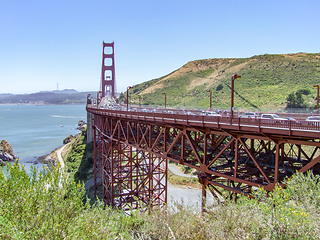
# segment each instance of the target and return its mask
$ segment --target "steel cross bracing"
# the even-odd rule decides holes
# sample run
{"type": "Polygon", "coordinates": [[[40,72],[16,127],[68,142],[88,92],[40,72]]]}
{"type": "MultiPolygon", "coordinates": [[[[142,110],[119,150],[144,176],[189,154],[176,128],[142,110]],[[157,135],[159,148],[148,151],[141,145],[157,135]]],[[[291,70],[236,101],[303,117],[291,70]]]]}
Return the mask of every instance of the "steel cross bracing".
{"type": "Polygon", "coordinates": [[[95,154],[94,168],[95,170],[95,190],[97,195],[102,195],[104,202],[108,205],[126,210],[131,209],[148,207],[152,207],[166,203],[167,199],[167,160],[161,156],[156,155],[131,145],[127,142],[120,138],[115,139],[116,133],[119,137],[121,135],[122,127],[111,119],[96,115],[94,119],[95,123],[94,127],[95,131],[96,141],[94,150],[95,154]]]}
{"type": "Polygon", "coordinates": [[[281,182],[297,171],[304,172],[311,170],[316,174],[320,173],[319,138],[319,132],[307,130],[305,134],[294,129],[286,130],[261,126],[254,131],[247,128],[242,129],[241,125],[233,124],[225,125],[216,123],[209,127],[192,120],[180,121],[182,116],[174,116],[174,122],[167,115],[148,117],[140,114],[136,116],[131,113],[118,112],[98,109],[87,107],[87,110],[95,115],[94,123],[96,135],[95,154],[95,166],[97,182],[103,180],[103,198],[106,203],[120,208],[137,207],[142,204],[158,205],[166,202],[166,183],[167,159],[188,166],[197,170],[199,181],[203,187],[203,197],[206,197],[206,189],[216,196],[220,194],[219,187],[232,191],[230,196],[238,193],[253,196],[254,187],[262,187],[268,191],[272,191],[276,183],[281,182]],[[102,165],[103,173],[98,169],[102,165]]]}

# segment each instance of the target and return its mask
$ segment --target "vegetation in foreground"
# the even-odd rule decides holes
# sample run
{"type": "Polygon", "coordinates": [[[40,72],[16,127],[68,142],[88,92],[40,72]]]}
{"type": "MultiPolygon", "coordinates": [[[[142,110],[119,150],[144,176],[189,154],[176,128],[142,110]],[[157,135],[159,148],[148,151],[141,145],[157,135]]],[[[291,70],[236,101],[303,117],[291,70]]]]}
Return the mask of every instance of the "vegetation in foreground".
{"type": "Polygon", "coordinates": [[[185,207],[177,202],[174,207],[164,207],[149,213],[145,212],[134,211],[129,215],[115,209],[105,208],[99,202],[92,206],[89,205],[89,201],[84,201],[85,192],[82,185],[74,182],[67,182],[59,167],[53,168],[51,172],[46,169],[38,172],[35,168],[29,175],[18,162],[0,169],[0,200],[1,204],[0,213],[0,239],[7,239],[320,239],[320,230],[319,221],[320,189],[319,176],[297,174],[287,182],[287,188],[283,189],[278,186],[267,198],[267,193],[261,190],[256,191],[257,198],[252,200],[245,197],[240,197],[237,202],[228,201],[223,204],[208,208],[204,214],[197,213],[192,207],[185,207]]]}

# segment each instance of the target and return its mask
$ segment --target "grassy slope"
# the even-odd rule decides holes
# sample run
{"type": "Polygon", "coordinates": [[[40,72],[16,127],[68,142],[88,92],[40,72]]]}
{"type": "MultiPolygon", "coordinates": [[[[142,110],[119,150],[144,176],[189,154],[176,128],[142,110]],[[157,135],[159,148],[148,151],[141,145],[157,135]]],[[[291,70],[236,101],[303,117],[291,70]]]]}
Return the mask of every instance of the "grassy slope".
{"type": "Polygon", "coordinates": [[[232,59],[210,59],[193,61],[188,63],[176,71],[166,76],[136,85],[133,88],[130,93],[133,102],[138,103],[138,94],[142,95],[143,103],[154,105],[164,105],[163,91],[167,94],[167,105],[173,106],[204,107],[209,107],[209,94],[206,90],[211,90],[213,95],[213,106],[216,108],[227,108],[230,106],[231,84],[231,77],[234,72],[243,77],[239,80],[235,80],[235,107],[242,109],[249,109],[284,108],[286,104],[286,98],[291,92],[306,88],[311,90],[311,94],[305,98],[310,105],[315,105],[316,91],[312,86],[320,82],[320,54],[314,54],[298,53],[300,54],[274,55],[267,54],[248,58],[232,59]]]}
{"type": "Polygon", "coordinates": [[[81,134],[77,134],[70,148],[66,154],[66,170],[70,173],[68,178],[70,182],[86,181],[93,177],[93,143],[86,144],[86,129],[82,130],[81,134]]]}

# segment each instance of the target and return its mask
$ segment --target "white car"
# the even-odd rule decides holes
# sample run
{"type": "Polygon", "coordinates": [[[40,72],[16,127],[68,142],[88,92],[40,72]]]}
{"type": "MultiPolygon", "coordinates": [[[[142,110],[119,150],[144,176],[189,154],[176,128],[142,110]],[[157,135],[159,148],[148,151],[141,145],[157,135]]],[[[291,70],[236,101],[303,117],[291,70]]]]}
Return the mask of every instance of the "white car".
{"type": "Polygon", "coordinates": [[[237,117],[241,118],[255,118],[259,117],[258,113],[250,112],[244,112],[246,113],[243,113],[237,117]]]}
{"type": "Polygon", "coordinates": [[[307,118],[306,121],[311,122],[320,122],[320,116],[311,116],[307,118]]]}
{"type": "Polygon", "coordinates": [[[284,118],[282,118],[276,114],[262,114],[261,117],[261,119],[270,119],[282,121],[288,121],[288,119],[284,118]]]}
{"type": "Polygon", "coordinates": [[[222,116],[216,112],[212,111],[206,111],[205,115],[208,116],[222,116]]]}

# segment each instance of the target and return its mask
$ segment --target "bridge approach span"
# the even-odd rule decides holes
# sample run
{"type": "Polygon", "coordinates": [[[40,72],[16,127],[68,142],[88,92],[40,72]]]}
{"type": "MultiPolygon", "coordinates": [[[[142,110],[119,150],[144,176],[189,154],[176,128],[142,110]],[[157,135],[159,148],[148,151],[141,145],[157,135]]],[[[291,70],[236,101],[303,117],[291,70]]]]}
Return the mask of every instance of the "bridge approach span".
{"type": "Polygon", "coordinates": [[[93,105],[87,105],[87,111],[92,114],[94,118],[95,184],[96,193],[102,195],[106,204],[125,209],[161,205],[167,202],[167,160],[172,161],[197,170],[199,182],[202,184],[203,206],[206,204],[205,199],[208,191],[215,196],[222,194],[221,189],[230,190],[230,197],[236,196],[237,193],[253,196],[255,189],[259,186],[271,192],[277,183],[282,182],[297,171],[304,172],[310,170],[318,175],[320,171],[319,141],[320,135],[320,129],[319,124],[305,122],[281,121],[258,119],[248,119],[212,116],[123,111],[100,109],[93,105]]]}

